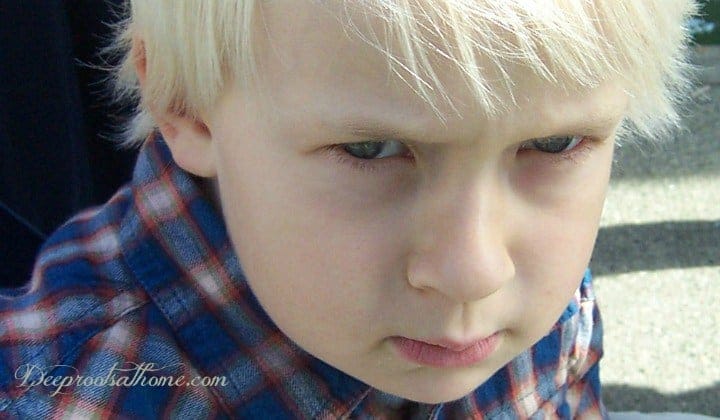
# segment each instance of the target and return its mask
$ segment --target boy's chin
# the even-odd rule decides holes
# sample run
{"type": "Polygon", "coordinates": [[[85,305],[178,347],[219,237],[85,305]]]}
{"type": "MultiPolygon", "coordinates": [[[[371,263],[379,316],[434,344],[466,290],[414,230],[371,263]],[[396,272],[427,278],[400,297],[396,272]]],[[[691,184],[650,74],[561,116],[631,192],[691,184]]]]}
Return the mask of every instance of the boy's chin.
{"type": "Polygon", "coordinates": [[[460,399],[470,394],[486,381],[490,378],[489,377],[481,378],[441,378],[437,380],[409,380],[405,383],[387,387],[375,387],[384,392],[409,400],[421,403],[432,404],[446,403],[460,399]]]}

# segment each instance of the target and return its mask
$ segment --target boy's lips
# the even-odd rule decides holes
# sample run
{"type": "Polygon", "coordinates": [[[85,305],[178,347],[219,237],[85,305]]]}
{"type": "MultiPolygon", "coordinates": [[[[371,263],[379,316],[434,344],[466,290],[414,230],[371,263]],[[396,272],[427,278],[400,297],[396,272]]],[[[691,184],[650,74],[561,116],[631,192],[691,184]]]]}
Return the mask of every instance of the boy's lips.
{"type": "Polygon", "coordinates": [[[501,338],[500,331],[491,335],[477,340],[459,341],[444,338],[436,339],[427,339],[417,340],[405,337],[392,337],[391,342],[402,357],[413,362],[425,365],[439,367],[458,367],[469,366],[480,362],[488,357],[495,351],[501,338]]]}

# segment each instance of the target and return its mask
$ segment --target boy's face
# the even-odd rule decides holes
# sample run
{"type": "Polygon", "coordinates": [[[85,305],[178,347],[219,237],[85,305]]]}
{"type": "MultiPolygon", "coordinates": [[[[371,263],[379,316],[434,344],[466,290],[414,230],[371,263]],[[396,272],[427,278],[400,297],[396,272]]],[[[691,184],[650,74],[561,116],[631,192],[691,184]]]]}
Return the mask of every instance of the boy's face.
{"type": "Polygon", "coordinates": [[[336,19],[312,6],[292,7],[293,2],[281,3],[264,8],[268,37],[256,41],[262,80],[257,88],[265,97],[230,88],[208,119],[220,201],[233,243],[250,285],[265,310],[283,332],[312,355],[383,391],[423,402],[449,401],[468,393],[547,333],[569,302],[580,281],[591,254],[611,168],[614,132],[625,110],[626,96],[611,82],[592,90],[566,93],[533,81],[520,69],[513,69],[519,109],[490,120],[473,108],[471,94],[452,65],[440,64],[436,68],[462,119],[445,106],[446,124],[406,85],[389,75],[385,58],[360,41],[349,39],[336,19]],[[558,154],[518,147],[538,138],[575,135],[592,137],[570,151],[558,154]],[[485,350],[454,351],[424,344],[468,343],[489,337],[485,350]],[[366,142],[370,140],[387,142],[352,146],[347,150],[332,145],[366,142]],[[358,168],[359,156],[372,156],[382,153],[358,168]]]}

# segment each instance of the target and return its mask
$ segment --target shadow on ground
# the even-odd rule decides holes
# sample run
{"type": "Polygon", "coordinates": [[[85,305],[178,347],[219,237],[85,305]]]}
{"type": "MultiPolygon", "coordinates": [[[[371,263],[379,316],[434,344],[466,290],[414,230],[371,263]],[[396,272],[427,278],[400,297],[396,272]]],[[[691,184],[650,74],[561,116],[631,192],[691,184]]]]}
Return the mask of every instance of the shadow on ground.
{"type": "Polygon", "coordinates": [[[667,412],[668,411],[694,413],[720,417],[720,381],[711,386],[679,394],[665,394],[649,388],[635,387],[624,385],[603,385],[603,399],[609,411],[667,412]]]}
{"type": "Polygon", "coordinates": [[[687,268],[720,265],[720,220],[715,221],[675,221],[639,224],[620,225],[600,228],[590,267],[595,275],[605,275],[676,268],[687,268]]]}

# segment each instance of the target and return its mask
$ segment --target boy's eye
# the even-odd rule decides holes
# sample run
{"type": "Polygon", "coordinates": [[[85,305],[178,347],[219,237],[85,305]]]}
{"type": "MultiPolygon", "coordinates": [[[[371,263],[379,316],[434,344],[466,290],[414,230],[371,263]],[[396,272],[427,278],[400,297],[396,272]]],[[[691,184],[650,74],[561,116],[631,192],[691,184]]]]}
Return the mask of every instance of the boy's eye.
{"type": "Polygon", "coordinates": [[[350,143],[342,145],[342,148],[346,153],[355,158],[365,160],[378,159],[392,157],[398,154],[408,154],[407,147],[398,141],[392,140],[390,141],[371,141],[354,143],[350,143]]]}
{"type": "Polygon", "coordinates": [[[400,141],[394,140],[381,141],[373,140],[373,141],[339,144],[327,147],[325,150],[340,163],[349,165],[353,168],[361,171],[365,173],[377,173],[382,170],[388,170],[397,169],[399,162],[410,163],[414,162],[414,156],[410,148],[400,141]]]}
{"type": "Polygon", "coordinates": [[[570,151],[580,144],[585,138],[584,136],[576,135],[572,136],[557,136],[531,140],[521,145],[519,150],[536,150],[544,153],[557,154],[570,151]]]}

